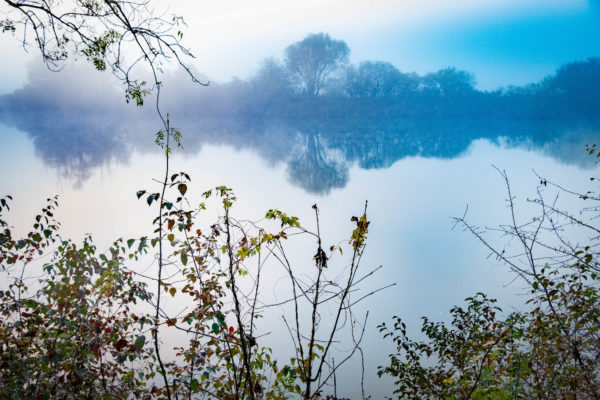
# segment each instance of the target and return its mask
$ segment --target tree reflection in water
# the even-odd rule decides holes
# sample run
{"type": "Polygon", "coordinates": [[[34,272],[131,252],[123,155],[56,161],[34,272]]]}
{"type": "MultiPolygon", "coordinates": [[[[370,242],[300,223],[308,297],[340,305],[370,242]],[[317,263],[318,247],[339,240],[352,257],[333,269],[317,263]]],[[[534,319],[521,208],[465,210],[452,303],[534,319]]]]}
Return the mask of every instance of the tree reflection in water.
{"type": "MultiPolygon", "coordinates": [[[[599,142],[600,120],[580,117],[535,118],[499,115],[498,111],[471,115],[443,114],[402,116],[390,112],[399,105],[377,97],[355,99],[334,94],[313,98],[286,95],[287,86],[282,82],[275,90],[264,92],[259,82],[275,83],[256,78],[252,85],[240,80],[192,92],[188,85],[172,85],[177,91],[166,95],[165,103],[173,110],[172,119],[184,135],[185,152],[189,155],[197,153],[203,145],[224,145],[239,149],[249,149],[271,164],[286,164],[289,181],[310,193],[327,194],[333,189],[345,187],[349,180],[349,168],[354,165],[364,169],[387,168],[405,157],[417,157],[451,159],[462,155],[475,140],[485,139],[503,146],[523,148],[544,153],[564,163],[587,167],[593,166],[593,160],[585,156],[585,145],[599,142]]],[[[13,126],[26,133],[32,140],[38,157],[76,185],[83,183],[97,169],[112,162],[126,163],[133,151],[156,152],[160,151],[153,143],[152,134],[158,130],[150,107],[140,108],[124,104],[120,87],[108,85],[82,68],[75,68],[69,73],[54,74],[38,70],[27,85],[11,94],[0,96],[0,122],[13,126]]]]}
{"type": "Polygon", "coordinates": [[[293,184],[302,188],[310,193],[324,194],[335,188],[342,188],[347,184],[349,176],[347,161],[343,160],[339,161],[335,159],[334,151],[323,146],[319,134],[300,134],[300,139],[303,144],[299,155],[290,159],[287,164],[288,174],[290,180],[293,184]]]}

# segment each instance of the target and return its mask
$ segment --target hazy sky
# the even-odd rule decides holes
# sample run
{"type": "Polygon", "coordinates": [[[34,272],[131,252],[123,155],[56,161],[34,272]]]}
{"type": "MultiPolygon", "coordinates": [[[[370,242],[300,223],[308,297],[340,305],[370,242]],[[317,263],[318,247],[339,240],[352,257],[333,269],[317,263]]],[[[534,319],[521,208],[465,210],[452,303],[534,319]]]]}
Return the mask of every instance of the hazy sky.
{"type": "MultiPolygon", "coordinates": [[[[236,1],[204,1],[196,1],[193,10],[184,8],[190,28],[188,39],[198,56],[198,68],[215,79],[221,80],[237,75],[243,77],[266,56],[280,56],[287,45],[302,38],[308,33],[323,31],[338,39],[344,39],[352,50],[351,61],[376,60],[390,61],[404,72],[426,73],[451,65],[475,73],[480,88],[490,89],[502,85],[529,83],[551,73],[562,64],[591,56],[600,56],[600,3],[596,1],[562,0],[429,0],[413,1],[307,0],[300,2],[261,0],[252,2],[236,1]]],[[[173,8],[180,6],[175,2],[173,8]]]]}
{"type": "MultiPolygon", "coordinates": [[[[257,0],[252,2],[236,0],[200,0],[192,2],[172,0],[170,11],[184,16],[189,28],[184,37],[186,43],[198,57],[193,63],[198,71],[207,75],[211,80],[224,81],[234,76],[246,77],[255,70],[263,58],[282,55],[285,47],[310,33],[327,31],[333,38],[345,40],[351,49],[351,61],[376,60],[389,61],[405,72],[425,73],[452,66],[474,73],[480,89],[490,89],[511,84],[519,85],[539,80],[564,63],[600,55],[600,2],[577,0],[395,0],[305,0],[301,1],[257,0]]],[[[23,67],[26,60],[17,44],[6,35],[0,38],[0,51],[3,55],[0,65],[0,93],[19,85],[26,76],[23,67]]]]}

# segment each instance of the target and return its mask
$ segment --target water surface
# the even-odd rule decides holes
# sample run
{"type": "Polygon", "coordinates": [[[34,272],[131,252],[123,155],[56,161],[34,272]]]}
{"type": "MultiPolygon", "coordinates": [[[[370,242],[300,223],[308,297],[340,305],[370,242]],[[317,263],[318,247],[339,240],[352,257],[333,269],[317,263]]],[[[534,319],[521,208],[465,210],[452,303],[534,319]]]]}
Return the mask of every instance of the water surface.
{"type": "MultiPolygon", "coordinates": [[[[357,306],[357,316],[370,311],[365,339],[367,392],[378,398],[390,392],[389,381],[382,386],[375,374],[377,365],[383,365],[392,348],[379,337],[375,326],[397,314],[406,319],[412,331],[417,332],[422,314],[438,320],[447,318],[449,307],[480,290],[499,297],[506,308],[523,306],[519,294],[522,288],[505,266],[499,264],[473,236],[454,227],[453,216],[463,216],[468,205],[468,219],[479,226],[495,226],[508,221],[506,185],[494,166],[507,172],[518,209],[518,219],[529,220],[536,211],[525,201],[536,196],[541,182],[535,173],[576,190],[585,190],[597,167],[585,151],[585,145],[599,142],[598,127],[588,121],[525,121],[482,119],[429,120],[425,119],[325,118],[269,119],[253,124],[247,120],[209,119],[194,114],[190,108],[174,113],[173,120],[182,131],[184,148],[173,153],[171,171],[187,171],[193,179],[189,197],[199,199],[202,191],[221,184],[234,188],[239,200],[233,211],[237,217],[259,220],[269,208],[278,208],[299,217],[307,227],[314,228],[311,205],[317,203],[321,211],[321,229],[327,245],[348,240],[352,227],[350,217],[361,213],[366,199],[371,223],[363,271],[384,265],[355,297],[393,282],[397,285],[366,299],[357,306]]],[[[157,126],[152,110],[125,106],[114,88],[99,88],[69,101],[57,101],[28,87],[4,97],[1,127],[0,168],[4,171],[1,190],[16,198],[8,220],[22,233],[48,196],[60,194],[60,207],[56,217],[63,223],[63,236],[78,239],[92,232],[100,249],[106,249],[115,238],[149,234],[154,212],[134,196],[138,189],[155,187],[164,173],[163,152],[152,143],[157,126]],[[29,101],[37,98],[36,107],[29,101]]],[[[290,347],[273,326],[284,310],[272,311],[263,330],[265,344],[281,349],[290,347]]],[[[340,393],[352,397],[359,393],[356,383],[357,363],[338,376],[340,393]]],[[[301,268],[313,268],[313,244],[289,248],[301,268]]],[[[277,272],[267,280],[266,293],[275,299],[285,296],[285,286],[277,272]]],[[[558,203],[566,208],[578,206],[577,200],[561,195],[558,203]]],[[[554,197],[551,187],[540,187],[545,196],[554,197]]]]}

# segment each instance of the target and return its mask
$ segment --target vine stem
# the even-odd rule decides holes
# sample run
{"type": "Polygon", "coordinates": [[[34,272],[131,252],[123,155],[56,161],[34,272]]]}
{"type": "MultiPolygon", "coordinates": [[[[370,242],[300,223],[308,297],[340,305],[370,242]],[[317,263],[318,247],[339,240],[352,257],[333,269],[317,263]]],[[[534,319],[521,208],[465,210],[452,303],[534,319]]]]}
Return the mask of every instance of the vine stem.
{"type": "Polygon", "coordinates": [[[169,169],[169,156],[170,150],[169,146],[170,126],[169,117],[167,114],[166,125],[166,133],[165,156],[166,161],[165,168],[165,175],[163,183],[159,205],[159,242],[158,276],[157,285],[157,295],[155,319],[155,326],[153,331],[155,352],[164,381],[166,391],[168,400],[171,400],[171,394],[168,382],[166,371],[160,355],[160,349],[158,340],[159,318],[162,280],[163,258],[163,245],[162,241],[163,231],[162,206],[164,199],[168,179],[169,169]]]}

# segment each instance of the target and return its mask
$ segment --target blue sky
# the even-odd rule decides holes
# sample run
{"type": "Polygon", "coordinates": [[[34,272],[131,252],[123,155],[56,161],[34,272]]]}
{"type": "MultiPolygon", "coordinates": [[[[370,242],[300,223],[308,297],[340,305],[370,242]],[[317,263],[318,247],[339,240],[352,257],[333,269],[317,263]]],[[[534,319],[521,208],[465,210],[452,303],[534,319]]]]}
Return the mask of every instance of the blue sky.
{"type": "Polygon", "coordinates": [[[564,0],[457,0],[453,1],[427,0],[416,1],[308,0],[301,2],[259,0],[255,2],[225,1],[218,3],[200,0],[185,13],[190,27],[187,37],[198,55],[197,68],[214,79],[225,80],[234,75],[245,77],[254,70],[262,58],[269,56],[281,56],[286,46],[310,33],[323,31],[335,38],[345,40],[352,50],[351,61],[376,60],[390,61],[404,72],[428,73],[450,65],[473,73],[481,89],[491,89],[512,84],[518,85],[536,81],[553,72],[564,63],[600,55],[600,7],[598,1],[564,0]]]}
{"type": "MultiPolygon", "coordinates": [[[[189,27],[184,40],[198,57],[192,63],[198,71],[207,75],[211,80],[224,81],[234,76],[246,77],[254,72],[263,58],[282,55],[285,47],[309,33],[326,32],[335,38],[345,40],[352,50],[351,61],[378,60],[389,61],[405,72],[425,73],[452,66],[474,73],[479,88],[488,90],[512,84],[519,85],[540,80],[564,63],[600,55],[600,2],[576,0],[425,0],[417,1],[395,0],[318,0],[290,1],[258,0],[251,2],[236,0],[200,0],[193,2],[171,0],[170,11],[184,16],[189,27]]],[[[26,79],[25,64],[36,57],[26,57],[16,41],[3,35],[0,39],[0,50],[5,56],[0,66],[0,92],[10,91],[26,79]]]]}
{"type": "Polygon", "coordinates": [[[502,85],[527,83],[538,80],[543,76],[553,72],[559,66],[568,62],[585,59],[591,56],[600,56],[600,13],[597,8],[589,7],[571,10],[534,10],[526,14],[512,13],[486,16],[480,19],[472,18],[458,24],[454,23],[443,24],[427,33],[422,40],[423,47],[430,51],[431,58],[423,57],[423,63],[431,63],[433,68],[437,64],[444,63],[475,72],[477,79],[483,88],[491,88],[502,85]]]}

